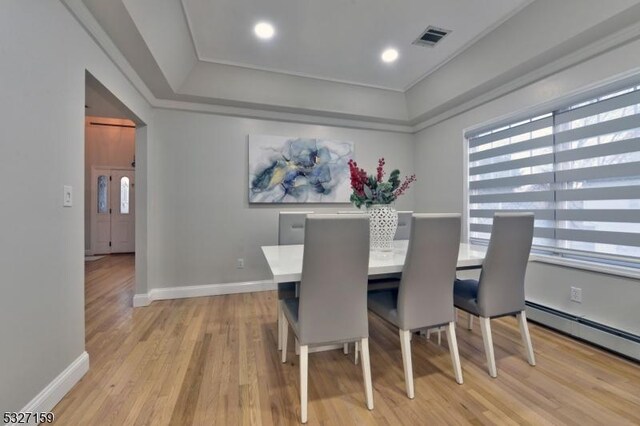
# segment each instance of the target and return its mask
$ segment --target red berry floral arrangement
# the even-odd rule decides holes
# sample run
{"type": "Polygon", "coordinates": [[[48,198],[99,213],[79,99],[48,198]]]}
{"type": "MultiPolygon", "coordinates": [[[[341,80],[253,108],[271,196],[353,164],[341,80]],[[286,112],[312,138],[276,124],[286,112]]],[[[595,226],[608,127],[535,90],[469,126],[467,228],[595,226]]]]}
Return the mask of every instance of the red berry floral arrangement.
{"type": "Polygon", "coordinates": [[[415,174],[405,178],[404,182],[400,183],[400,171],[396,169],[391,172],[387,181],[383,182],[385,159],[380,157],[375,175],[369,175],[352,160],[349,161],[351,184],[353,192],[349,200],[359,209],[363,204],[367,207],[376,204],[389,204],[396,200],[399,196],[404,194],[411,184],[417,180],[415,174]]]}

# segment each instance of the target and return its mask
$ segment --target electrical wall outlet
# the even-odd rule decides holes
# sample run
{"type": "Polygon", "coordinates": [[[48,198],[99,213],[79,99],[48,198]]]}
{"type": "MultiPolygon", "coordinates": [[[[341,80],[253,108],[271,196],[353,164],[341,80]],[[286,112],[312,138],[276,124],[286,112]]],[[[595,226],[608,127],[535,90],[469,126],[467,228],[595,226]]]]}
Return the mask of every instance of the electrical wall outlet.
{"type": "Polygon", "coordinates": [[[237,269],[244,269],[245,264],[244,262],[244,258],[238,258],[237,261],[237,269]]]}
{"type": "Polygon", "coordinates": [[[575,287],[571,287],[570,292],[570,300],[577,303],[582,303],[582,289],[580,288],[575,287]]]}

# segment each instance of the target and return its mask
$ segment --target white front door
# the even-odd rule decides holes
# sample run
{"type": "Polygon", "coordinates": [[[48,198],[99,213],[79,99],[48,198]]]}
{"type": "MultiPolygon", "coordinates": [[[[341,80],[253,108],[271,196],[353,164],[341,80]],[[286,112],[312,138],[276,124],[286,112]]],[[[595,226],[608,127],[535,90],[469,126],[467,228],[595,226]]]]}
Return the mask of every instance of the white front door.
{"type": "Polygon", "coordinates": [[[122,169],[94,168],[92,172],[91,197],[91,230],[92,254],[126,253],[135,251],[135,207],[134,203],[135,173],[133,169],[122,169]]]}
{"type": "Polygon", "coordinates": [[[111,191],[111,207],[112,211],[111,218],[111,240],[112,244],[111,249],[111,253],[127,253],[135,251],[135,218],[134,187],[135,189],[134,171],[130,170],[112,170],[111,191]]]}

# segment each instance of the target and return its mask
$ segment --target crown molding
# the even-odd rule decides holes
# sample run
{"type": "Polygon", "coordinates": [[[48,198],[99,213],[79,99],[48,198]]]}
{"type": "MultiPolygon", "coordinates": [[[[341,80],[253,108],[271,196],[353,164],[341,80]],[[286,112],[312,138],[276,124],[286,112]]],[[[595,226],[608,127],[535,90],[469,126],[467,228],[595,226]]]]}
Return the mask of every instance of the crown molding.
{"type": "Polygon", "coordinates": [[[157,100],[153,107],[160,109],[175,110],[227,116],[293,123],[320,125],[367,130],[371,130],[410,134],[414,133],[413,127],[409,125],[384,123],[364,120],[360,120],[349,118],[327,117],[310,114],[294,113],[265,110],[258,109],[189,102],[174,100],[157,100]]]}

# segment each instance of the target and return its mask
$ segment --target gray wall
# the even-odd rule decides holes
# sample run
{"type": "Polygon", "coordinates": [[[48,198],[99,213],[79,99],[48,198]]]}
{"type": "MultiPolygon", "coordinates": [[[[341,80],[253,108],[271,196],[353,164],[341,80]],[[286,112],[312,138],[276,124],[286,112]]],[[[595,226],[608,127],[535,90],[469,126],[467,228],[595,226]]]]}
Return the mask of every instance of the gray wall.
{"type": "MultiPolygon", "coordinates": [[[[640,75],[640,63],[638,56],[640,41],[637,40],[548,77],[514,92],[425,129],[416,135],[415,168],[422,179],[416,190],[416,210],[432,212],[447,211],[466,213],[464,189],[466,185],[464,139],[463,134],[466,129],[501,118],[525,112],[533,107],[548,105],[564,97],[573,96],[584,90],[612,80],[617,76],[640,75]]],[[[640,335],[640,293],[638,280],[615,277],[609,275],[538,263],[531,263],[527,274],[526,293],[528,300],[640,335]],[[569,302],[570,286],[582,287],[583,291],[583,304],[569,302]]]]}
{"type": "MultiPolygon", "coordinates": [[[[248,205],[248,135],[256,133],[287,136],[324,137],[353,141],[355,145],[355,156],[360,165],[374,172],[379,157],[385,157],[388,169],[399,168],[403,175],[413,173],[413,159],[414,145],[412,135],[404,134],[257,120],[158,109],[155,119],[155,140],[148,146],[150,203],[149,208],[149,257],[148,286],[152,288],[227,283],[269,279],[270,275],[259,246],[277,244],[277,217],[280,210],[310,209],[317,212],[351,208],[349,204],[328,205],[248,205]],[[245,258],[245,269],[236,269],[237,258],[245,258]]],[[[413,188],[397,202],[398,209],[413,209],[413,188]]]]}
{"type": "Polygon", "coordinates": [[[0,178],[3,183],[0,187],[0,239],[0,342],[0,412],[20,410],[84,351],[84,154],[84,102],[85,70],[87,69],[145,120],[150,118],[150,109],[115,66],[94,43],[59,1],[23,0],[3,0],[0,5],[0,178]],[[74,206],[70,208],[62,208],[63,185],[73,185],[74,206]]]}

